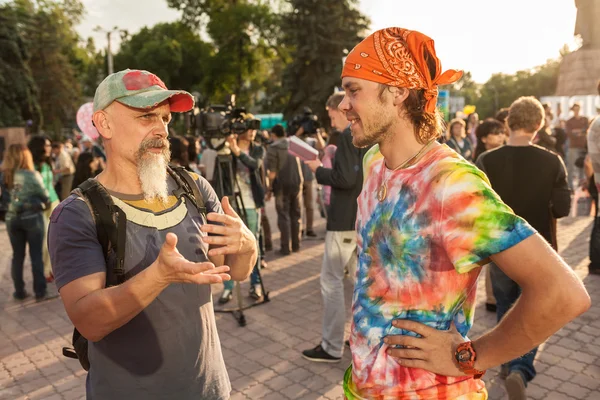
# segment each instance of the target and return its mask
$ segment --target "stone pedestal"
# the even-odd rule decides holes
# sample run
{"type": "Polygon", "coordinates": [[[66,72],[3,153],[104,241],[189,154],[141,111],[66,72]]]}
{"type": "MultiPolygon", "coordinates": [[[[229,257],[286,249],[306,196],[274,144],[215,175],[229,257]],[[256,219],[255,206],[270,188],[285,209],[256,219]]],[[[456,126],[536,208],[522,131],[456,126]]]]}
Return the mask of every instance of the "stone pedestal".
{"type": "Polygon", "coordinates": [[[595,49],[580,49],[565,56],[562,61],[559,74],[556,96],[596,95],[598,92],[597,86],[600,79],[600,49],[595,49]]]}

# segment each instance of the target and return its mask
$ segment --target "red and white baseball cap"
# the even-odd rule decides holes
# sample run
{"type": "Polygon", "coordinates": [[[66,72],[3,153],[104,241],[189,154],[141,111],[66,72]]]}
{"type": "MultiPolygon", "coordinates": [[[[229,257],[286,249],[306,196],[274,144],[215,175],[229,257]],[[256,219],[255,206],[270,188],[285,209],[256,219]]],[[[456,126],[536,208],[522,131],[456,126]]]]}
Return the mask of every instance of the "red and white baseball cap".
{"type": "Polygon", "coordinates": [[[93,112],[105,109],[114,101],[118,102],[131,107],[139,109],[145,109],[154,107],[166,100],[169,101],[171,112],[186,112],[190,110],[194,107],[194,97],[189,93],[182,90],[168,90],[165,84],[156,75],[144,70],[133,70],[128,69],[111,74],[102,81],[95,91],[93,112]]]}

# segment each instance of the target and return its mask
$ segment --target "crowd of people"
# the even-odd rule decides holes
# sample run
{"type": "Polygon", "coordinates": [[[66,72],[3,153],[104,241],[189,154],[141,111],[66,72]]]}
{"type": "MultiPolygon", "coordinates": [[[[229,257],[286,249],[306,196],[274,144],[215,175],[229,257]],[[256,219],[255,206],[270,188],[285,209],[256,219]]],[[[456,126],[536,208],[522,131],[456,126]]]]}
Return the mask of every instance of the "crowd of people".
{"type": "MultiPolygon", "coordinates": [[[[442,71],[431,38],[417,32],[391,27],[373,33],[347,55],[342,74],[343,92],[333,94],[325,104],[331,123],[330,132],[307,132],[301,127],[289,133],[279,124],[266,133],[249,125],[235,134],[215,139],[169,135],[170,113],[190,111],[194,99],[188,92],[168,90],[159,78],[148,71],[126,70],[108,76],[95,92],[93,120],[102,140],[54,143],[42,136],[32,137],[27,145],[10,145],[3,163],[2,193],[8,193],[6,223],[13,250],[12,273],[16,301],[28,297],[23,280],[24,247],[29,244],[36,300],[47,299],[46,281],[54,279],[68,314],[86,347],[77,357],[87,359],[87,393],[89,398],[228,398],[231,387],[223,361],[213,311],[210,283],[225,284],[218,303],[225,304],[233,298],[233,281],[251,280],[249,296],[258,301],[263,296],[259,270],[267,265],[262,256],[273,247],[270,223],[263,208],[274,197],[280,236],[280,256],[300,251],[303,237],[315,237],[314,212],[319,208],[328,221],[320,282],[324,308],[321,342],[301,354],[312,362],[339,362],[346,347],[352,352],[352,363],[343,378],[346,399],[405,398],[487,399],[482,376],[487,369],[501,364],[510,400],[526,399],[526,385],[536,376],[533,360],[538,345],[591,305],[583,284],[556,253],[556,219],[570,214],[573,189],[591,186],[598,153],[598,118],[590,125],[575,103],[572,118],[556,123],[551,109],[532,97],[521,97],[493,118],[480,121],[477,114],[451,120],[445,129],[436,106],[437,86],[456,82],[463,74],[457,70],[442,71]],[[487,309],[497,313],[498,327],[472,341],[466,338],[474,320],[475,288],[483,266],[486,270],[487,309]],[[82,190],[72,191],[92,177],[113,210],[124,211],[105,222],[82,190]],[[354,286],[350,339],[345,341],[344,279],[354,286]],[[317,160],[302,159],[289,150],[292,134],[320,153],[317,160]],[[99,235],[107,223],[118,224],[120,233],[105,247],[99,235]],[[230,158],[233,175],[228,177],[217,165],[222,155],[230,158]],[[229,179],[231,196],[218,196],[229,179]],[[178,179],[169,165],[183,169],[178,179]]],[[[598,273],[599,269],[592,256],[589,273],[598,273]]],[[[249,113],[239,123],[254,119],[249,113]]]]}
{"type": "Polygon", "coordinates": [[[35,299],[40,300],[48,299],[47,283],[54,281],[46,237],[51,214],[61,201],[67,198],[72,190],[101,171],[106,158],[102,149],[88,138],[83,138],[80,145],[75,141],[53,142],[45,135],[35,135],[30,138],[27,144],[12,144],[7,150],[3,161],[0,182],[1,203],[0,208],[3,218],[6,222],[8,232],[14,255],[12,260],[11,273],[15,286],[14,299],[22,300],[30,296],[23,283],[23,266],[27,245],[31,257],[35,299]]]}

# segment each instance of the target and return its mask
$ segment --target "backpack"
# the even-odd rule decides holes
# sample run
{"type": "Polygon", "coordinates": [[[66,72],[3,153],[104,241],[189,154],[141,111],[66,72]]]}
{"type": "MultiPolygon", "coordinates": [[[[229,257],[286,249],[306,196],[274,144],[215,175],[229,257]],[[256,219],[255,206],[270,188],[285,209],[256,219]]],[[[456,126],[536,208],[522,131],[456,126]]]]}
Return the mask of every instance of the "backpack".
{"type": "MultiPolygon", "coordinates": [[[[119,285],[128,279],[125,273],[124,266],[127,218],[122,209],[115,205],[110,195],[106,190],[97,180],[90,178],[81,184],[73,193],[82,198],[89,207],[95,222],[98,240],[102,247],[107,267],[112,264],[113,281],[115,285],[119,285]]],[[[206,218],[206,210],[203,197],[197,185],[188,171],[182,167],[170,166],[166,170],[175,181],[178,187],[173,193],[179,201],[184,195],[198,210],[202,216],[206,218]]],[[[72,347],[63,347],[63,356],[74,359],[78,359],[84,370],[88,371],[90,367],[88,355],[88,340],[84,337],[74,327],[72,339],[72,347]]],[[[106,287],[112,286],[109,282],[110,274],[107,270],[106,287]]]]}

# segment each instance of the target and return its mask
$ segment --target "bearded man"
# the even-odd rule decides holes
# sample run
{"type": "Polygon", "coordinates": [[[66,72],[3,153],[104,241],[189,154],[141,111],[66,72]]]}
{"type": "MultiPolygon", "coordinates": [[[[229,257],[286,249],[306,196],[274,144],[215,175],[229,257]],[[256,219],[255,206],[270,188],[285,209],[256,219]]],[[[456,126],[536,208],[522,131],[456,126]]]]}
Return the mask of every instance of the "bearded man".
{"type": "Polygon", "coordinates": [[[206,220],[195,205],[174,195],[178,183],[166,172],[170,156],[167,138],[171,112],[186,112],[193,108],[193,97],[185,91],[170,91],[158,77],[148,71],[126,70],[107,76],[95,92],[93,121],[105,144],[107,159],[106,168],[96,179],[110,195],[115,204],[125,212],[127,221],[124,267],[127,280],[120,285],[107,287],[107,265],[90,210],[82,198],[73,194],[60,204],[52,215],[49,230],[49,246],[54,274],[67,314],[77,329],[89,342],[88,352],[90,367],[86,382],[87,399],[165,399],[228,399],[231,388],[222,355],[213,312],[210,283],[246,279],[256,262],[257,251],[255,238],[232,209],[226,197],[221,203],[207,181],[197,175],[193,177],[203,198],[207,213],[206,220]]]}
{"type": "MultiPolygon", "coordinates": [[[[438,85],[450,84],[461,78],[461,72],[452,70],[442,72],[432,39],[421,33],[400,28],[388,28],[372,33],[346,57],[342,78],[345,96],[339,107],[351,123],[353,144],[358,147],[374,146],[365,154],[363,190],[358,199],[357,228],[358,267],[352,307],[353,318],[350,338],[352,363],[345,376],[344,387],[346,399],[437,399],[483,400],[488,397],[481,377],[486,369],[505,363],[530,351],[568,322],[589,308],[590,299],[581,281],[535,230],[508,207],[492,189],[485,175],[447,146],[436,142],[442,131],[440,114],[436,107],[438,85]],[[493,330],[472,341],[466,336],[472,325],[477,279],[482,268],[490,259],[523,290],[514,306],[493,330]]],[[[523,399],[523,391],[516,387],[508,392],[511,399],[523,399]]]]}

